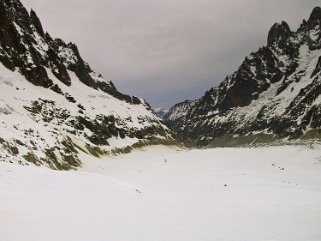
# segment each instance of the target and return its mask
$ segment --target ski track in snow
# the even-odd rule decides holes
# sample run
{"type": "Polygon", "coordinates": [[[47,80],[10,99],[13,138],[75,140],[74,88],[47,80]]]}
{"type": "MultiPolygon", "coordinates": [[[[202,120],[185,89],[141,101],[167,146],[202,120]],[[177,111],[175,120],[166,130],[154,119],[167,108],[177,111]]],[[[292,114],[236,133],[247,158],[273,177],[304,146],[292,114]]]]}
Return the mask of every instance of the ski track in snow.
{"type": "Polygon", "coordinates": [[[46,168],[26,167],[0,162],[0,241],[7,241],[132,241],[251,241],[321,241],[321,145],[316,145],[311,148],[306,146],[292,146],[249,148],[222,148],[206,150],[185,150],[159,146],[140,149],[129,154],[99,159],[82,153],[83,166],[77,171],[63,172],[53,171],[46,168]]]}

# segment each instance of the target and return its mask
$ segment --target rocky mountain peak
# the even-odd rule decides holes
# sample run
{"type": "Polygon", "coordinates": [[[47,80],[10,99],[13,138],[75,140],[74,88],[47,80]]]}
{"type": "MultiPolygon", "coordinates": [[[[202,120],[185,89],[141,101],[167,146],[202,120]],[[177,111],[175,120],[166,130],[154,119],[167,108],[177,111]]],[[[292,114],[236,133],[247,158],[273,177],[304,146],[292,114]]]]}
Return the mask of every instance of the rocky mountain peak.
{"type": "Polygon", "coordinates": [[[316,25],[317,27],[317,25],[321,27],[321,8],[319,7],[315,7],[312,12],[307,23],[310,29],[313,29],[316,25]]]}
{"type": "Polygon", "coordinates": [[[30,15],[19,0],[4,0],[0,2],[0,62],[8,68],[12,70],[18,69],[25,76],[27,80],[36,85],[57,90],[49,76],[52,74],[67,86],[71,86],[71,79],[67,71],[73,71],[81,81],[88,86],[95,89],[99,89],[120,99],[130,103],[141,103],[139,99],[125,95],[119,92],[111,81],[106,81],[99,74],[95,73],[90,67],[82,58],[76,45],[72,43],[67,44],[63,41],[59,39],[52,39],[49,34],[44,32],[41,22],[36,14],[32,9],[30,15]]]}
{"type": "Polygon", "coordinates": [[[320,138],[321,134],[321,51],[321,10],[318,6],[313,11],[308,21],[303,21],[299,29],[293,33],[286,22],[277,23],[273,25],[268,34],[267,46],[263,46],[259,50],[248,55],[236,71],[230,75],[217,87],[211,89],[205,93],[203,97],[195,101],[186,111],[182,111],[182,106],[178,105],[174,106],[164,118],[165,122],[177,131],[178,135],[187,143],[192,143],[202,146],[247,144],[257,142],[272,142],[276,140],[307,138],[320,138]]]}
{"type": "Polygon", "coordinates": [[[96,156],[118,152],[129,152],[132,148],[150,144],[168,144],[175,141],[174,135],[155,114],[144,100],[134,96],[130,96],[119,92],[113,83],[94,71],[82,57],[75,43],[66,43],[61,39],[52,38],[48,33],[44,31],[40,20],[33,10],[29,13],[18,0],[0,0],[0,87],[1,91],[0,106],[0,161],[14,162],[26,165],[32,164],[39,165],[45,165],[54,169],[68,169],[80,166],[79,151],[96,156]]]}
{"type": "Polygon", "coordinates": [[[284,21],[282,21],[280,25],[280,23],[275,23],[271,28],[268,34],[267,46],[270,47],[274,45],[274,44],[278,45],[283,42],[284,42],[288,39],[291,34],[291,30],[287,23],[284,21]]]}
{"type": "Polygon", "coordinates": [[[44,38],[45,36],[45,34],[41,23],[38,17],[34,11],[35,10],[31,9],[30,14],[30,18],[31,22],[35,27],[39,34],[44,38]]]}
{"type": "Polygon", "coordinates": [[[29,14],[28,12],[21,3],[20,1],[16,0],[1,0],[0,3],[0,11],[3,18],[7,18],[7,20],[12,21],[17,21],[21,23],[25,28],[29,28],[29,25],[27,24],[29,20],[29,14]]]}

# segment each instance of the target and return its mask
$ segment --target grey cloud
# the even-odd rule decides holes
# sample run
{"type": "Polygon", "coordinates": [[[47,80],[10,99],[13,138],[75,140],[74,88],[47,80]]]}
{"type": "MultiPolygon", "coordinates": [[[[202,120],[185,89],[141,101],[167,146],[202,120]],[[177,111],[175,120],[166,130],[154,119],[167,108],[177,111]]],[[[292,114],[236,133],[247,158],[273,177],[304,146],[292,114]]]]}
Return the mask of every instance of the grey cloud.
{"type": "Polygon", "coordinates": [[[154,106],[160,106],[168,107],[180,101],[199,97],[210,87],[215,86],[236,69],[248,54],[266,43],[266,37],[269,29],[274,22],[287,21],[292,29],[296,29],[304,18],[308,17],[313,8],[319,4],[319,0],[233,0],[229,1],[223,0],[96,0],[89,1],[80,0],[21,0],[28,8],[32,7],[38,14],[42,21],[45,29],[54,37],[60,37],[67,41],[76,42],[84,59],[88,61],[94,70],[103,74],[106,79],[111,79],[121,91],[146,98],[154,106]]]}

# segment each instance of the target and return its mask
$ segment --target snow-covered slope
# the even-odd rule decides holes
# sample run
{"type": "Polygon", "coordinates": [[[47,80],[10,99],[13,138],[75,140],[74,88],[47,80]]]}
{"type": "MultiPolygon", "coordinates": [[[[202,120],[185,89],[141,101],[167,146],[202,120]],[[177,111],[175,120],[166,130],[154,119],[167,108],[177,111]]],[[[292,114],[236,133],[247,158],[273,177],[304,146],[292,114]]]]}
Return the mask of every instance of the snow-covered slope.
{"type": "Polygon", "coordinates": [[[83,154],[80,157],[84,164],[82,169],[76,172],[57,172],[43,168],[25,167],[4,163],[0,164],[0,241],[7,241],[92,241],[120,240],[125,241],[272,241],[319,241],[321,236],[321,165],[320,146],[283,146],[263,148],[222,148],[187,151],[157,147],[134,151],[129,154],[110,159],[97,158],[83,154]]]}
{"type": "Polygon", "coordinates": [[[162,107],[158,107],[154,108],[154,111],[158,117],[159,116],[161,118],[162,118],[167,114],[169,110],[162,107]]]}
{"type": "Polygon", "coordinates": [[[273,25],[268,35],[267,46],[262,47],[258,51],[247,56],[236,72],[226,78],[218,87],[210,89],[201,99],[195,101],[182,115],[178,114],[181,110],[180,105],[173,107],[165,117],[165,121],[177,131],[180,137],[188,141],[192,141],[199,145],[230,145],[260,141],[272,141],[279,138],[321,138],[321,8],[316,7],[308,20],[303,22],[297,31],[293,32],[285,22],[273,25]]]}
{"type": "MultiPolygon", "coordinates": [[[[179,103],[172,107],[168,112],[163,118],[167,125],[174,129],[174,130],[181,129],[176,132],[179,134],[181,134],[182,128],[182,123],[185,123],[187,114],[194,106],[197,102],[197,101],[190,100],[186,100],[186,101],[179,103]]],[[[184,139],[184,137],[181,138],[184,139]]]]}
{"type": "Polygon", "coordinates": [[[67,44],[60,39],[52,39],[49,34],[44,32],[40,22],[34,11],[28,13],[18,0],[1,0],[0,5],[0,87],[1,91],[0,100],[0,161],[17,162],[23,164],[45,165],[55,169],[67,169],[81,165],[77,154],[80,150],[97,156],[116,151],[128,151],[132,147],[148,144],[171,143],[173,139],[171,132],[153,112],[148,104],[143,100],[136,97],[131,97],[118,92],[113,83],[104,79],[101,75],[95,73],[81,57],[75,44],[71,43],[67,44]]]}

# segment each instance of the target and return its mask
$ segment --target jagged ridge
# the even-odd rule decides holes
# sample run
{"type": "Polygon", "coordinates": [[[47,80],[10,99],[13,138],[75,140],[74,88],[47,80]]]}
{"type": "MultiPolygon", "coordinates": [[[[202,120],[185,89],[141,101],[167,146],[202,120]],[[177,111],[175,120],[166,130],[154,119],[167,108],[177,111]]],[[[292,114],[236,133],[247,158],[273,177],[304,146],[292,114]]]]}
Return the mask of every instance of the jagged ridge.
{"type": "MultiPolygon", "coordinates": [[[[180,137],[187,141],[191,141],[202,146],[218,144],[224,139],[223,145],[228,145],[228,142],[234,143],[238,137],[253,136],[246,139],[252,142],[259,136],[278,138],[292,138],[315,137],[320,138],[321,118],[320,98],[321,88],[321,9],[317,6],[313,11],[308,21],[304,21],[296,32],[292,32],[287,23],[274,24],[268,34],[267,46],[262,47],[258,51],[247,56],[237,71],[230,75],[218,86],[207,91],[203,97],[197,100],[181,116],[175,117],[170,114],[165,117],[165,121],[177,131],[180,137]]],[[[173,114],[179,106],[175,106],[169,111],[173,114]]]]}
{"type": "Polygon", "coordinates": [[[148,104],[142,99],[125,95],[119,92],[111,81],[107,81],[99,74],[95,73],[81,57],[76,45],[72,43],[66,44],[62,39],[53,39],[43,28],[39,19],[33,10],[29,13],[18,0],[1,0],[0,5],[0,84],[2,91],[0,99],[0,160],[25,164],[46,165],[54,169],[70,169],[80,165],[79,150],[97,156],[117,151],[128,151],[131,147],[152,143],[170,143],[174,141],[172,133],[154,114],[148,104]]]}

